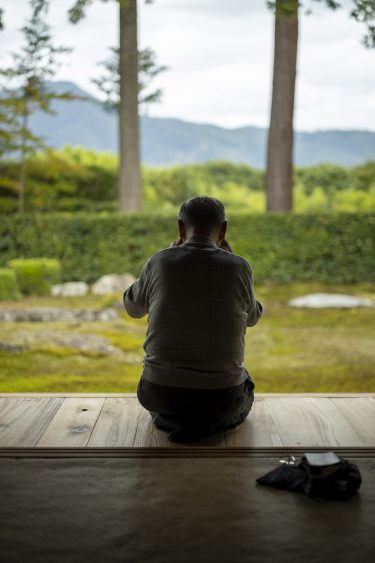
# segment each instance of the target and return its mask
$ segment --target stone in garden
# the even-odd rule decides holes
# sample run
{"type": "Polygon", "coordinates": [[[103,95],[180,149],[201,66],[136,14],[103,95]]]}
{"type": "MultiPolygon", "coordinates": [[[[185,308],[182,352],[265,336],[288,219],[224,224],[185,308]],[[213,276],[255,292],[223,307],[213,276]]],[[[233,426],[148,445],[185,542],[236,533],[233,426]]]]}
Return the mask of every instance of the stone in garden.
{"type": "Polygon", "coordinates": [[[125,273],[120,277],[122,278],[123,288],[121,291],[123,292],[127,289],[133,284],[136,279],[131,273],[125,273]]]}
{"type": "Polygon", "coordinates": [[[72,348],[84,353],[86,352],[93,353],[100,355],[115,354],[122,356],[122,350],[111,343],[107,338],[91,334],[77,333],[67,333],[51,330],[53,331],[45,331],[36,333],[30,336],[26,334],[23,335],[25,340],[30,344],[55,345],[65,348],[72,348]]]}
{"type": "Polygon", "coordinates": [[[23,344],[17,344],[6,342],[0,342],[0,351],[9,352],[20,352],[24,351],[28,349],[27,345],[23,344]]]}
{"type": "Polygon", "coordinates": [[[374,307],[374,302],[370,299],[347,295],[341,294],[315,293],[292,299],[288,302],[288,306],[304,308],[343,308],[366,307],[374,307]]]}
{"type": "Polygon", "coordinates": [[[103,356],[104,355],[114,355],[121,358],[123,362],[131,364],[138,364],[142,362],[143,356],[139,353],[132,351],[125,351],[114,345],[108,338],[94,334],[87,333],[69,332],[58,330],[43,330],[38,329],[34,330],[29,328],[25,329],[21,329],[10,334],[6,342],[0,342],[0,350],[8,352],[21,352],[25,350],[40,351],[51,346],[77,350],[77,353],[103,356]]]}
{"type": "Polygon", "coordinates": [[[51,289],[51,296],[58,296],[71,297],[82,296],[87,294],[89,290],[89,285],[85,282],[68,282],[61,284],[53,285],[51,289]]]}
{"type": "Polygon", "coordinates": [[[63,284],[56,284],[51,286],[51,296],[56,297],[61,295],[63,284]]]}
{"type": "Polygon", "coordinates": [[[110,321],[119,319],[119,315],[115,308],[110,308],[97,310],[83,309],[73,309],[46,307],[39,307],[41,308],[17,309],[0,309],[0,321],[23,321],[27,322],[70,321],[78,320],[81,321],[110,321]]]}
{"type": "Polygon", "coordinates": [[[103,295],[115,293],[122,293],[134,282],[136,278],[129,273],[126,273],[122,275],[116,274],[109,274],[101,277],[91,286],[91,290],[93,294],[98,295],[103,295]]]}

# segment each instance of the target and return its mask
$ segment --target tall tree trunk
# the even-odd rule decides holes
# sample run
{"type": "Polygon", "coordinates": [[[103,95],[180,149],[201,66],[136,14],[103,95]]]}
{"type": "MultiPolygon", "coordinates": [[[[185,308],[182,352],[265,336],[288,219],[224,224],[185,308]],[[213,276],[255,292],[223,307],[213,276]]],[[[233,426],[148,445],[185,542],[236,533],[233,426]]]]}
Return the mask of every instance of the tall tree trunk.
{"type": "Polygon", "coordinates": [[[119,144],[120,160],[119,183],[119,208],[121,212],[138,211],[141,207],[141,185],[140,162],[139,122],[138,109],[138,55],[137,32],[137,0],[119,0],[120,20],[120,96],[119,119],[119,144]]]}
{"type": "Polygon", "coordinates": [[[27,151],[26,142],[27,116],[26,110],[22,117],[22,139],[21,144],[20,167],[19,182],[18,205],[18,212],[23,214],[24,210],[26,180],[26,155],[27,151]]]}
{"type": "Polygon", "coordinates": [[[274,60],[271,116],[268,137],[266,183],[267,211],[283,212],[292,210],[293,202],[292,192],[293,174],[293,122],[298,38],[298,0],[276,0],[274,60]]]}

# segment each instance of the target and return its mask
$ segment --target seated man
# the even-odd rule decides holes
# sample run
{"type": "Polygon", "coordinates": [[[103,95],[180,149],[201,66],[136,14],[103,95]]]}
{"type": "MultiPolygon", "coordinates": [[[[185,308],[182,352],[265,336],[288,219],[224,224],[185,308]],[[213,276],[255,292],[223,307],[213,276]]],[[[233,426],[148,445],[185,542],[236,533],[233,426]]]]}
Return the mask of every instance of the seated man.
{"type": "Polygon", "coordinates": [[[169,440],[173,442],[191,442],[220,430],[233,428],[244,420],[249,413],[254,399],[254,384],[244,365],[244,339],[246,328],[256,325],[264,309],[254,296],[251,266],[243,257],[234,254],[225,238],[227,225],[223,203],[213,198],[200,196],[190,198],[181,207],[178,222],[180,238],[168,248],[158,251],[147,260],[137,280],[124,292],[123,301],[126,311],[131,317],[138,318],[148,314],[148,328],[144,346],[145,354],[142,374],[137,389],[138,399],[143,407],[149,411],[156,427],[170,432],[169,440]]]}

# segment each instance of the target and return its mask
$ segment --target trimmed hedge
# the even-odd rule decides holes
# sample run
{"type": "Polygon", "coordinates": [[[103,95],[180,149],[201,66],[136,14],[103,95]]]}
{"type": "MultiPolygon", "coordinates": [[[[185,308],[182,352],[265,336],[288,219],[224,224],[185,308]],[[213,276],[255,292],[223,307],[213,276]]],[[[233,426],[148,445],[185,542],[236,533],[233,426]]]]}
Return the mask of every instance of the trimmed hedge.
{"type": "Polygon", "coordinates": [[[18,288],[17,279],[15,271],[10,268],[0,268],[0,300],[11,300],[16,299],[20,297],[20,293],[18,288]]]}
{"type": "MultiPolygon", "coordinates": [[[[374,247],[375,214],[306,215],[284,214],[250,215],[240,212],[228,215],[228,239],[235,252],[245,257],[253,267],[255,280],[280,282],[297,281],[317,281],[343,283],[373,281],[375,260],[374,247]]],[[[84,213],[66,213],[44,214],[35,213],[2,218],[0,229],[0,265],[5,265],[11,259],[17,257],[29,258],[41,255],[58,259],[62,264],[62,281],[79,280],[93,282],[104,274],[130,272],[137,276],[148,256],[166,247],[178,237],[176,214],[159,214],[131,213],[124,215],[117,213],[90,214],[84,213]]]]}
{"type": "Polygon", "coordinates": [[[19,287],[22,293],[26,295],[49,295],[50,291],[51,285],[58,282],[60,279],[60,273],[61,269],[59,261],[55,259],[42,258],[22,259],[12,259],[8,263],[9,267],[15,271],[19,287]]]}

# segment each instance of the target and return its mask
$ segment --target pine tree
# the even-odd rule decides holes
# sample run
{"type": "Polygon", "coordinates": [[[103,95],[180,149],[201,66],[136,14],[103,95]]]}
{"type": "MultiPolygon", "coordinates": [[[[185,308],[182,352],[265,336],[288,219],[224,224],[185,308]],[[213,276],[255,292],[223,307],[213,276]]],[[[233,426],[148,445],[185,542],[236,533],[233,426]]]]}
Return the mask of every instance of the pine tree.
{"type": "MultiPolygon", "coordinates": [[[[141,114],[151,104],[160,102],[162,95],[162,89],[149,90],[153,79],[161,73],[167,70],[166,66],[157,64],[155,52],[150,48],[146,48],[138,51],[138,104],[141,114]]],[[[104,103],[106,108],[119,111],[120,97],[120,49],[113,46],[110,50],[110,56],[99,64],[104,68],[104,73],[97,78],[91,80],[98,88],[105,97],[104,103]]]]}
{"type": "Polygon", "coordinates": [[[54,46],[48,24],[43,19],[43,13],[47,11],[49,5],[42,0],[31,0],[31,15],[23,27],[24,44],[20,52],[12,53],[13,65],[0,70],[0,74],[6,81],[6,86],[3,86],[0,101],[0,120],[3,126],[0,138],[0,149],[3,153],[18,151],[20,155],[18,207],[19,213],[25,210],[25,196],[27,176],[26,164],[28,155],[46,146],[43,138],[33,133],[30,128],[30,116],[37,110],[53,114],[52,101],[57,99],[70,100],[78,97],[66,92],[55,92],[51,87],[46,85],[46,81],[52,79],[59,65],[57,59],[59,55],[70,52],[70,48],[59,46],[54,46]]]}
{"type": "MultiPolygon", "coordinates": [[[[138,59],[137,8],[137,0],[115,0],[119,8],[119,68],[120,72],[119,125],[119,180],[118,199],[120,211],[124,213],[141,210],[142,188],[140,165],[140,136],[138,96],[139,92],[138,73],[139,66],[138,59]]],[[[69,16],[72,23],[76,23],[83,18],[87,7],[92,4],[93,0],[76,0],[69,12],[69,16]]],[[[146,4],[152,2],[149,0],[145,0],[146,4]]],[[[106,2],[110,0],[100,0],[106,2]]]]}

